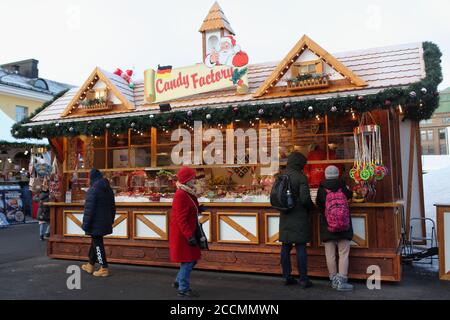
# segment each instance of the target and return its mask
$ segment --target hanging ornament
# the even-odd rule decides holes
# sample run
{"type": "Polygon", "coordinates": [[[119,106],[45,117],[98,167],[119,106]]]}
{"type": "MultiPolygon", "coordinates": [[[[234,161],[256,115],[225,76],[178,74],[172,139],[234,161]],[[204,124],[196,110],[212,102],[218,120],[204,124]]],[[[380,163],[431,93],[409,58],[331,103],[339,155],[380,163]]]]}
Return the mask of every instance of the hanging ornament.
{"type": "Polygon", "coordinates": [[[331,109],[332,112],[336,112],[337,111],[337,107],[336,106],[332,106],[331,109]]]}
{"type": "Polygon", "coordinates": [[[152,113],[150,116],[149,114],[149,118],[152,118],[150,119],[154,118],[154,116],[152,113]]]}
{"type": "Polygon", "coordinates": [[[69,132],[73,132],[74,130],[73,126],[72,128],[71,126],[69,129],[69,132]]]}
{"type": "Polygon", "coordinates": [[[292,105],[288,102],[287,102],[284,107],[286,108],[284,109],[289,109],[291,106],[292,105]]]}
{"type": "Polygon", "coordinates": [[[133,122],[130,124],[131,128],[133,128],[137,125],[133,122]]]}
{"type": "Polygon", "coordinates": [[[385,107],[386,105],[387,107],[391,105],[392,104],[391,100],[387,100],[389,99],[385,100],[384,105],[385,103],[385,107]]]}
{"type": "Polygon", "coordinates": [[[415,98],[417,95],[415,91],[411,91],[409,94],[411,98],[415,98]]]}
{"type": "Polygon", "coordinates": [[[173,119],[168,119],[167,122],[170,126],[171,125],[173,121],[171,120],[173,119]]]}
{"type": "Polygon", "coordinates": [[[45,130],[41,130],[41,134],[45,134],[45,130]]]}
{"type": "Polygon", "coordinates": [[[361,96],[361,95],[356,98],[360,101],[364,100],[364,96],[361,96]]]}
{"type": "Polygon", "coordinates": [[[263,109],[259,109],[258,112],[259,115],[263,115],[264,114],[264,110],[263,109]]]}
{"type": "Polygon", "coordinates": [[[376,124],[369,112],[363,114],[359,126],[354,129],[354,134],[355,154],[353,167],[349,172],[349,176],[353,179],[356,184],[354,190],[355,191],[354,196],[357,201],[364,201],[364,199],[373,200],[376,194],[376,182],[383,179],[387,173],[387,168],[384,166],[382,158],[381,131],[380,126],[376,124]]]}
{"type": "Polygon", "coordinates": [[[191,117],[193,113],[192,114],[192,110],[188,110],[190,111],[187,111],[187,116],[190,117],[191,117]]]}
{"type": "Polygon", "coordinates": [[[55,127],[59,127],[60,125],[61,124],[57,123],[56,122],[55,127]]]}
{"type": "Polygon", "coordinates": [[[88,125],[92,124],[92,121],[90,119],[88,122],[88,125]]]}
{"type": "Polygon", "coordinates": [[[31,133],[33,129],[32,128],[28,128],[28,130],[27,131],[31,133]]]}
{"type": "Polygon", "coordinates": [[[15,131],[14,134],[15,135],[17,136],[19,133],[18,131],[15,131]]]}
{"type": "Polygon", "coordinates": [[[131,70],[126,70],[125,72],[118,68],[114,72],[114,74],[119,76],[123,78],[128,84],[131,89],[135,89],[135,85],[131,78],[133,74],[133,71],[131,70]]]}
{"type": "Polygon", "coordinates": [[[311,106],[309,106],[308,109],[309,112],[313,112],[314,108],[311,106]]]}
{"type": "Polygon", "coordinates": [[[108,128],[110,128],[110,123],[106,123],[105,127],[108,128]]]}
{"type": "Polygon", "coordinates": [[[234,108],[233,106],[233,112],[235,112],[235,113],[239,111],[239,109],[236,105],[234,108]]]}
{"type": "Polygon", "coordinates": [[[211,114],[207,114],[206,117],[207,120],[211,119],[211,114]]]}
{"type": "Polygon", "coordinates": [[[421,88],[421,90],[422,94],[426,94],[427,93],[427,89],[425,87],[421,88]]]}

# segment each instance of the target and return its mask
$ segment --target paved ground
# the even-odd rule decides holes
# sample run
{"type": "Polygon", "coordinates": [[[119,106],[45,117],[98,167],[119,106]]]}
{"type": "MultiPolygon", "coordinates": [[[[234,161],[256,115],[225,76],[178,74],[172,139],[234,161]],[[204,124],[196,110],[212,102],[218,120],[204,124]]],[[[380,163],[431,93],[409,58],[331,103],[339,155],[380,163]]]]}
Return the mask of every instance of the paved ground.
{"type": "MultiPolygon", "coordinates": [[[[55,260],[45,257],[46,243],[38,240],[38,224],[14,226],[7,229],[0,229],[0,299],[169,299],[179,299],[170,285],[176,273],[176,269],[131,266],[114,264],[110,266],[113,273],[111,277],[98,279],[83,273],[81,280],[81,290],[68,290],[66,284],[67,277],[66,270],[68,266],[81,263],[74,261],[55,260]]],[[[192,277],[192,286],[204,299],[256,299],[260,300],[297,299],[450,299],[450,282],[439,281],[436,272],[418,268],[405,267],[402,282],[398,284],[382,283],[382,290],[368,290],[363,282],[355,282],[355,292],[341,293],[329,289],[327,281],[322,279],[313,279],[314,287],[305,291],[296,286],[284,287],[278,277],[194,270],[192,277]]]]}

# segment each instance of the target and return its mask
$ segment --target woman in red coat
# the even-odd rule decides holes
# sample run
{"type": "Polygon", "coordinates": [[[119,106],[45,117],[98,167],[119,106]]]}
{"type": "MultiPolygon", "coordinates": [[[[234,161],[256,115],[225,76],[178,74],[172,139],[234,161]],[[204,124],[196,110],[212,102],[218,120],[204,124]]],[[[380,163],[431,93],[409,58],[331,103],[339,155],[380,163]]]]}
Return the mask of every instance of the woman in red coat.
{"type": "Polygon", "coordinates": [[[172,262],[180,263],[180,269],[173,287],[178,288],[178,295],[183,296],[193,296],[190,286],[190,274],[193,268],[201,256],[200,248],[195,236],[196,229],[198,225],[198,212],[199,206],[196,195],[195,184],[196,171],[192,168],[182,167],[177,175],[177,190],[175,193],[173,202],[170,222],[169,241],[170,258],[172,262]]]}

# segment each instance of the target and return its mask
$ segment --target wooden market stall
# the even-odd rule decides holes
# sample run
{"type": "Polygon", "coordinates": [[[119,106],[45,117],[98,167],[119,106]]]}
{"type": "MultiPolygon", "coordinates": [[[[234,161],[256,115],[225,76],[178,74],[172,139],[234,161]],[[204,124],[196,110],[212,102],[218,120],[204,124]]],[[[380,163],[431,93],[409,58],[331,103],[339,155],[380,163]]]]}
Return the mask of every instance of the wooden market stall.
{"type": "MultiPolygon", "coordinates": [[[[308,158],[307,172],[313,200],[325,166],[336,164],[347,183],[355,187],[351,213],[355,236],[352,243],[349,276],[353,278],[367,278],[369,265],[380,265],[382,280],[397,281],[401,280],[400,247],[410,218],[424,215],[417,121],[430,116],[437,104],[436,88],[440,80],[440,51],[433,43],[419,43],[348,52],[332,55],[305,35],[279,63],[248,64],[248,58],[235,42],[234,33],[219,6],[214,4],[201,28],[204,63],[177,69],[167,66],[145,71],[144,81],[132,81],[131,72],[116,70],[113,74],[97,67],[81,87],[71,90],[22,124],[12,128],[16,137],[48,137],[60,168],[59,202],[51,202],[51,235],[47,254],[53,258],[86,260],[90,242],[81,229],[84,197],[91,167],[99,168],[110,181],[116,195],[117,214],[113,234],[104,241],[110,262],[164,266],[174,266],[169,260],[168,229],[174,185],[174,175],[181,164],[191,162],[198,172],[199,187],[204,191],[199,200],[209,209],[199,217],[210,243],[210,250],[203,253],[197,268],[280,274],[278,231],[279,213],[270,207],[269,194],[275,174],[263,174],[269,163],[261,161],[261,153],[254,158],[255,147],[267,142],[265,148],[277,156],[282,171],[288,154],[294,151],[303,152],[308,158]],[[382,161],[365,180],[358,176],[363,173],[355,156],[355,135],[368,128],[377,128],[379,149],[373,149],[382,161]],[[231,145],[211,151],[211,135],[224,146],[229,134],[235,133],[244,131],[245,152],[240,154],[236,147],[238,138],[232,136],[231,145]],[[182,139],[193,149],[184,150],[182,163],[172,156],[182,139]],[[209,151],[219,162],[208,162],[205,155],[209,151]],[[226,54],[231,46],[232,56],[226,54]]],[[[308,245],[309,271],[312,276],[327,276],[324,248],[319,235],[319,214],[315,209],[312,214],[312,241],[308,245]]]]}

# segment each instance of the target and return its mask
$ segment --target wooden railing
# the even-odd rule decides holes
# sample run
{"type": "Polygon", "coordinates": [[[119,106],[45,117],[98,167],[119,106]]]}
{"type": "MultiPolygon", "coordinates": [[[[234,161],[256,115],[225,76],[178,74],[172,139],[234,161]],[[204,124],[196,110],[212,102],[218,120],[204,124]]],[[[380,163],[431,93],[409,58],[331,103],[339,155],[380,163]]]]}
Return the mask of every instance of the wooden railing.
{"type": "Polygon", "coordinates": [[[329,78],[328,74],[323,76],[317,77],[313,77],[308,79],[300,80],[287,80],[287,86],[288,90],[292,91],[303,90],[321,88],[328,87],[330,83],[329,82],[329,78]]]}

